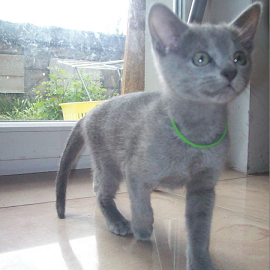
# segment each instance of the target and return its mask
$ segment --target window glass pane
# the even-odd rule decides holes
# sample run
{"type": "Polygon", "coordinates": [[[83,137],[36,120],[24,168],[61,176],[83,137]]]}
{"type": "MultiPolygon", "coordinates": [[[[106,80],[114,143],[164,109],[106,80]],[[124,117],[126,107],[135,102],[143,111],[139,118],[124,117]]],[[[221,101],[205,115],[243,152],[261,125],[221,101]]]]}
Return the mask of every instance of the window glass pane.
{"type": "MultiPolygon", "coordinates": [[[[105,100],[121,94],[121,80],[125,47],[127,27],[128,7],[129,1],[123,0],[112,0],[91,1],[87,0],[67,1],[60,0],[56,1],[50,0],[43,1],[31,0],[5,1],[4,8],[0,8],[0,121],[13,120],[62,120],[63,116],[60,103],[68,103],[105,100]]],[[[74,121],[85,113],[86,108],[72,108],[74,121]]]]}

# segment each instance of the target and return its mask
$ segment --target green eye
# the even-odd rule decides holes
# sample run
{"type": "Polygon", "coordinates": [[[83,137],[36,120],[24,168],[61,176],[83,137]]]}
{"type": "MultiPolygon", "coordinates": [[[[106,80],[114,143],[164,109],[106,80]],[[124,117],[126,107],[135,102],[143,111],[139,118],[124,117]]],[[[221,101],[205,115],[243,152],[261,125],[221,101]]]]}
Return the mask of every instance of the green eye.
{"type": "Polygon", "coordinates": [[[196,53],[192,60],[193,64],[200,67],[200,66],[204,66],[208,64],[209,63],[211,59],[209,55],[208,54],[203,52],[198,52],[200,53],[196,53]]]}
{"type": "Polygon", "coordinates": [[[244,53],[239,51],[240,52],[236,52],[234,55],[234,62],[237,64],[244,65],[248,62],[247,61],[246,57],[244,53]]]}

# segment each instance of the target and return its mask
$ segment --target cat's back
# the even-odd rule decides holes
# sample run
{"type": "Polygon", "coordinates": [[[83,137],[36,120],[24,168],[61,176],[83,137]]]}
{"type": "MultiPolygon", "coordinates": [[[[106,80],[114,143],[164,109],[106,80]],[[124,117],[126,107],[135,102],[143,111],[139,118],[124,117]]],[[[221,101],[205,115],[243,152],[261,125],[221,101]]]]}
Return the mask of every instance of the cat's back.
{"type": "Polygon", "coordinates": [[[123,125],[127,121],[132,121],[139,120],[138,117],[145,114],[151,103],[155,102],[159,100],[161,94],[158,92],[136,92],[138,93],[133,93],[115,97],[97,106],[86,115],[84,121],[86,125],[108,125],[115,124],[120,121],[123,125]]]}
{"type": "Polygon", "coordinates": [[[161,93],[159,92],[135,92],[137,93],[132,93],[119,96],[113,98],[102,104],[103,108],[102,107],[98,108],[98,110],[102,110],[106,107],[107,108],[112,112],[116,112],[121,107],[123,112],[124,107],[125,108],[129,108],[129,111],[131,111],[134,113],[138,112],[145,107],[146,107],[151,103],[155,101],[159,98],[161,93]]]}

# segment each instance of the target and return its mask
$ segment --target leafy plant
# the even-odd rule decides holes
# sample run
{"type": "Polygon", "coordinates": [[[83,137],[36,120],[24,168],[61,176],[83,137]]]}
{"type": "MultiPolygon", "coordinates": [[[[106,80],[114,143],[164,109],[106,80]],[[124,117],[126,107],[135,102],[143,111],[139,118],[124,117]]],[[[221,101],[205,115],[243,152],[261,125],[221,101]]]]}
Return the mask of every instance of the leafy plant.
{"type": "MultiPolygon", "coordinates": [[[[23,99],[25,100],[17,99],[12,101],[12,109],[6,110],[5,112],[0,110],[0,120],[63,120],[62,111],[60,105],[62,103],[87,101],[89,100],[82,83],[77,77],[69,75],[65,70],[55,67],[55,69],[49,68],[51,72],[49,76],[49,81],[42,82],[40,86],[33,90],[36,96],[35,96],[34,100],[23,99]]],[[[107,90],[103,88],[100,82],[97,82],[92,79],[91,75],[87,74],[83,74],[82,76],[88,91],[93,101],[98,100],[105,100],[107,90]]]]}
{"type": "Polygon", "coordinates": [[[33,102],[35,102],[30,99],[23,99],[17,98],[12,95],[10,96],[5,95],[7,94],[1,94],[0,99],[0,120],[26,120],[24,119],[31,120],[36,120],[38,115],[37,114],[36,110],[34,109],[33,102]]]}

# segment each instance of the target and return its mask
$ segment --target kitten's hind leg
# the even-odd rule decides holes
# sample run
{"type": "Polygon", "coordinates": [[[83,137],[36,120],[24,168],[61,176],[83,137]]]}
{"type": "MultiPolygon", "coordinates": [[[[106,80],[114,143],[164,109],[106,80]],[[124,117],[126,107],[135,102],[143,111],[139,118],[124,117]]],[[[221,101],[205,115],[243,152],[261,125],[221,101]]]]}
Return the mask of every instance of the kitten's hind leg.
{"type": "Polygon", "coordinates": [[[96,169],[94,172],[94,189],[96,193],[98,202],[102,212],[105,217],[108,228],[111,232],[115,234],[124,236],[132,233],[130,221],[126,220],[123,216],[118,210],[114,201],[114,197],[118,189],[120,180],[115,177],[110,173],[101,172],[96,169]]]}

